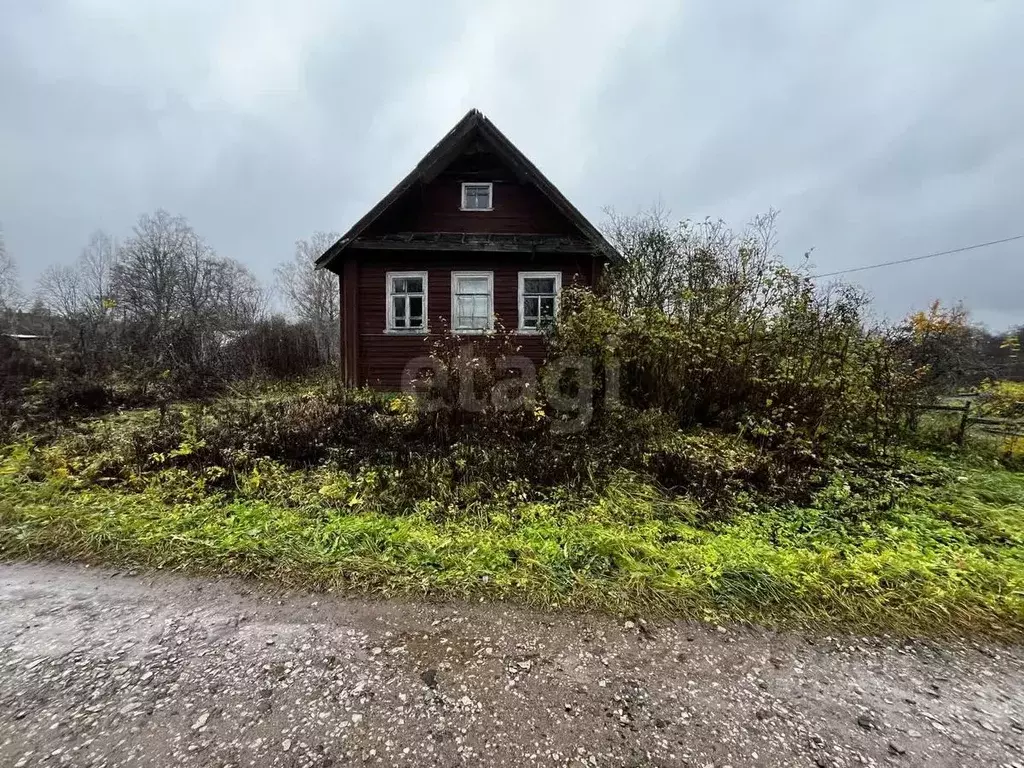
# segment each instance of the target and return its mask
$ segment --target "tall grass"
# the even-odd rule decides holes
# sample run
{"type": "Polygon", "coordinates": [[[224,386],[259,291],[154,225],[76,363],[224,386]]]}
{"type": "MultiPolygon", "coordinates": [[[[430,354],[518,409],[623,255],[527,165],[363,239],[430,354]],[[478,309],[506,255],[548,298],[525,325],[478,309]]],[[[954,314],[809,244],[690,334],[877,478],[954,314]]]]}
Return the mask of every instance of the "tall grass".
{"type": "Polygon", "coordinates": [[[64,478],[26,482],[9,456],[0,479],[0,552],[3,557],[55,557],[205,573],[224,573],[312,587],[463,598],[496,597],[534,605],[594,608],[625,615],[665,615],[904,632],[965,632],[1007,637],[1024,637],[1024,474],[953,467],[959,478],[942,487],[916,487],[889,511],[845,519],[835,514],[836,493],[821,495],[818,505],[774,509],[701,528],[687,521],[692,502],[673,500],[635,478],[622,478],[597,497],[514,504],[480,504],[473,514],[445,520],[420,512],[395,517],[357,499],[327,512],[321,504],[286,506],[257,498],[227,498],[215,495],[171,503],[155,488],[133,491],[76,487],[64,478]]]}

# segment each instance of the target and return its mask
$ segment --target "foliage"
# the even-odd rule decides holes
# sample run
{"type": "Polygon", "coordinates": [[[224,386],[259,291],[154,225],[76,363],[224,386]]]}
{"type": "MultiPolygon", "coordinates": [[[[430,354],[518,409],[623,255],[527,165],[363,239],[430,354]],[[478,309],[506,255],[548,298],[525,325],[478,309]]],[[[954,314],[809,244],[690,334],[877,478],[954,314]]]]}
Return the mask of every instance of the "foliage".
{"type": "Polygon", "coordinates": [[[921,311],[910,314],[904,325],[910,343],[906,345],[921,374],[922,394],[926,392],[932,397],[949,392],[973,380],[973,375],[980,365],[979,340],[979,331],[970,324],[967,311],[961,303],[945,309],[937,299],[932,303],[927,312],[921,311]]]}
{"type": "Polygon", "coordinates": [[[297,471],[265,459],[237,477],[233,495],[216,490],[212,468],[201,473],[167,467],[138,480],[133,488],[106,488],[101,480],[85,484],[56,462],[45,476],[26,477],[38,447],[23,444],[10,448],[0,468],[0,551],[5,557],[50,556],[251,576],[299,585],[463,597],[500,597],[533,604],[595,607],[627,615],[671,614],[711,619],[734,618],[778,623],[841,624],[863,631],[956,632],[1021,637],[1024,624],[1024,475],[949,466],[925,458],[900,477],[889,478],[903,489],[898,501],[873,502],[877,490],[839,476],[801,507],[783,505],[721,523],[698,525],[694,502],[669,496],[638,476],[620,473],[598,493],[552,492],[547,499],[520,496],[512,483],[483,498],[470,476],[417,489],[414,504],[396,509],[387,476],[399,467],[297,471]]]}
{"type": "MultiPolygon", "coordinates": [[[[1022,480],[963,448],[945,464],[931,456],[906,457],[906,433],[916,403],[956,381],[976,336],[963,315],[937,306],[893,329],[869,326],[864,296],[847,285],[821,287],[774,256],[773,213],[737,236],[718,223],[667,225],[662,215],[618,220],[614,238],[627,256],[603,292],[566,289],[541,379],[504,329],[470,339],[441,332],[410,383],[417,396],[342,389],[333,373],[317,383],[299,378],[319,362],[337,327],[335,279],[299,280],[320,240],[298,243],[295,263],[281,274],[303,323],[263,319],[247,276],[216,256],[184,221],[161,212],[143,219],[123,247],[99,236],[73,272],[52,271],[47,284],[51,306],[66,306],[55,354],[0,347],[0,366],[19,373],[0,393],[7,448],[0,452],[0,553],[57,555],[253,574],[316,586],[339,584],[444,595],[499,595],[535,602],[769,620],[842,621],[865,627],[961,629],[1011,635],[1022,631],[1022,480]]],[[[1017,389],[993,384],[983,400],[995,413],[1017,389]]]]}
{"type": "Polygon", "coordinates": [[[760,447],[787,452],[795,467],[819,461],[824,456],[851,451],[884,454],[897,445],[921,386],[921,376],[897,329],[871,328],[866,319],[868,301],[862,293],[848,285],[816,286],[805,270],[788,268],[775,253],[775,213],[758,217],[746,231],[736,235],[719,222],[685,222],[671,228],[659,211],[633,218],[614,217],[612,236],[622,250],[625,264],[613,270],[606,296],[568,295],[554,341],[557,354],[598,358],[607,369],[618,370],[618,394],[627,404],[655,406],[674,417],[682,428],[698,425],[743,435],[760,447]]]}
{"type": "Polygon", "coordinates": [[[416,507],[419,500],[449,487],[453,510],[466,500],[484,500],[510,493],[524,500],[544,500],[557,493],[598,493],[625,470],[671,495],[700,502],[700,520],[723,519],[753,504],[804,500],[827,480],[827,466],[755,445],[744,437],[711,430],[681,431],[661,412],[620,406],[606,409],[583,429],[564,432],[542,396],[514,410],[487,406],[482,412],[443,411],[414,398],[339,388],[330,378],[327,384],[274,396],[262,385],[235,388],[214,400],[189,404],[168,403],[152,390],[147,404],[137,390],[91,390],[84,381],[80,388],[59,388],[42,381],[30,411],[40,413],[50,406],[96,412],[112,406],[107,398],[116,398],[120,406],[156,406],[67,424],[56,422],[22,432],[34,441],[23,471],[38,478],[58,472],[85,487],[96,484],[137,488],[150,482],[151,474],[171,470],[208,477],[208,486],[233,495],[246,475],[269,461],[289,472],[380,470],[380,488],[396,513],[416,507]]]}
{"type": "MultiPolygon", "coordinates": [[[[28,348],[12,348],[5,337],[0,353],[0,417],[0,434],[40,412],[48,418],[65,418],[110,408],[213,396],[238,381],[254,377],[291,377],[309,374],[333,357],[337,342],[337,280],[322,272],[316,282],[335,307],[332,317],[294,322],[266,315],[266,291],[241,263],[218,255],[184,218],[160,210],[140,216],[130,236],[119,242],[103,231],[95,232],[75,263],[48,267],[39,281],[32,310],[15,314],[0,307],[0,327],[5,333],[8,316],[19,331],[47,338],[28,348]],[[330,329],[324,338],[324,321],[330,329]]],[[[326,235],[315,237],[306,249],[315,248],[326,235]]],[[[8,277],[13,272],[4,265],[0,270],[8,277]]],[[[0,265],[11,261],[0,252],[0,265]]]]}
{"type": "Polygon", "coordinates": [[[979,412],[989,417],[1009,419],[1024,419],[1024,382],[1007,381],[986,381],[981,388],[982,395],[979,404],[979,412]]]}
{"type": "Polygon", "coordinates": [[[825,456],[846,451],[885,453],[896,445],[915,396],[915,371],[882,334],[865,331],[861,324],[862,298],[845,290],[823,296],[815,293],[811,284],[777,264],[770,274],[757,279],[770,298],[748,300],[749,285],[728,283],[704,293],[697,308],[688,306],[684,296],[673,314],[653,308],[625,316],[616,311],[614,300],[583,292],[569,293],[553,342],[557,355],[594,358],[608,371],[617,371],[617,396],[632,407],[656,407],[673,417],[680,428],[703,426],[741,435],[763,449],[784,452],[795,468],[819,461],[825,456]]]}

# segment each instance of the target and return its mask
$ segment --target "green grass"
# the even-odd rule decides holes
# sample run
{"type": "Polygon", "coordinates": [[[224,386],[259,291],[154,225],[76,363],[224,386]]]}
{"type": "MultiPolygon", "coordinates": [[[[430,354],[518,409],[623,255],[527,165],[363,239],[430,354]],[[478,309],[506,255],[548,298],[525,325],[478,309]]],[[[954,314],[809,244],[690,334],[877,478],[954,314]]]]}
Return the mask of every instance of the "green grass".
{"type": "Polygon", "coordinates": [[[24,447],[7,451],[0,468],[0,558],[57,558],[250,577],[294,585],[434,597],[501,598],[532,605],[594,608],[619,614],[748,620],[775,625],[807,625],[903,633],[961,633],[1024,638],[1024,474],[924,456],[919,461],[939,467],[950,480],[937,486],[912,485],[889,511],[851,512],[848,490],[840,484],[820,495],[813,507],[764,509],[698,528],[687,508],[694,502],[669,499],[637,478],[626,477],[595,496],[569,496],[548,502],[476,504],[471,514],[437,515],[427,504],[399,516],[357,497],[329,504],[311,494],[285,498],[204,493],[174,494],[161,487],[162,476],[134,488],[77,482],[60,471],[40,477],[24,471],[24,447]]]}

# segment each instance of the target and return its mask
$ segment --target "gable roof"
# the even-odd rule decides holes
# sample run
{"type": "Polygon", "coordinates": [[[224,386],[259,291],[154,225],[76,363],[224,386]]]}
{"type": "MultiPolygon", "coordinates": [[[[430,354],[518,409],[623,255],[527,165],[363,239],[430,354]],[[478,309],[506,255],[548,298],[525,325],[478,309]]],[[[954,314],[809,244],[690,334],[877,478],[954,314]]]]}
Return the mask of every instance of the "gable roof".
{"type": "Polygon", "coordinates": [[[596,251],[614,263],[621,261],[621,256],[599,231],[586,218],[495,125],[477,109],[471,109],[423,158],[412,171],[326,251],[316,261],[316,268],[329,267],[355,239],[417,183],[427,183],[437,177],[466,147],[478,135],[488,141],[516,174],[520,181],[534,184],[545,196],[591,243],[596,251]]]}

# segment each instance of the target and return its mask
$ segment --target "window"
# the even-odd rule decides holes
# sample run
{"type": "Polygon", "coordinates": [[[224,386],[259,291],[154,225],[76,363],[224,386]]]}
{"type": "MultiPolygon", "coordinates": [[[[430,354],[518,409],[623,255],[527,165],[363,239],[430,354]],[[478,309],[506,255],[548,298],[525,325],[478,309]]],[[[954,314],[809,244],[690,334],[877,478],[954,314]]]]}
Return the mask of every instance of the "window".
{"type": "Polygon", "coordinates": [[[389,272],[386,277],[387,281],[387,331],[398,332],[426,333],[425,327],[427,304],[427,272],[407,272],[403,273],[389,272]]]}
{"type": "Polygon", "coordinates": [[[492,183],[462,183],[462,210],[477,211],[488,211],[492,210],[492,195],[493,187],[492,183]]]}
{"type": "Polygon", "coordinates": [[[551,325],[557,313],[559,292],[561,287],[561,272],[519,272],[519,330],[537,332],[551,325]]]}
{"type": "Polygon", "coordinates": [[[493,272],[452,272],[452,330],[460,332],[480,332],[490,330],[493,326],[493,272]]]}

